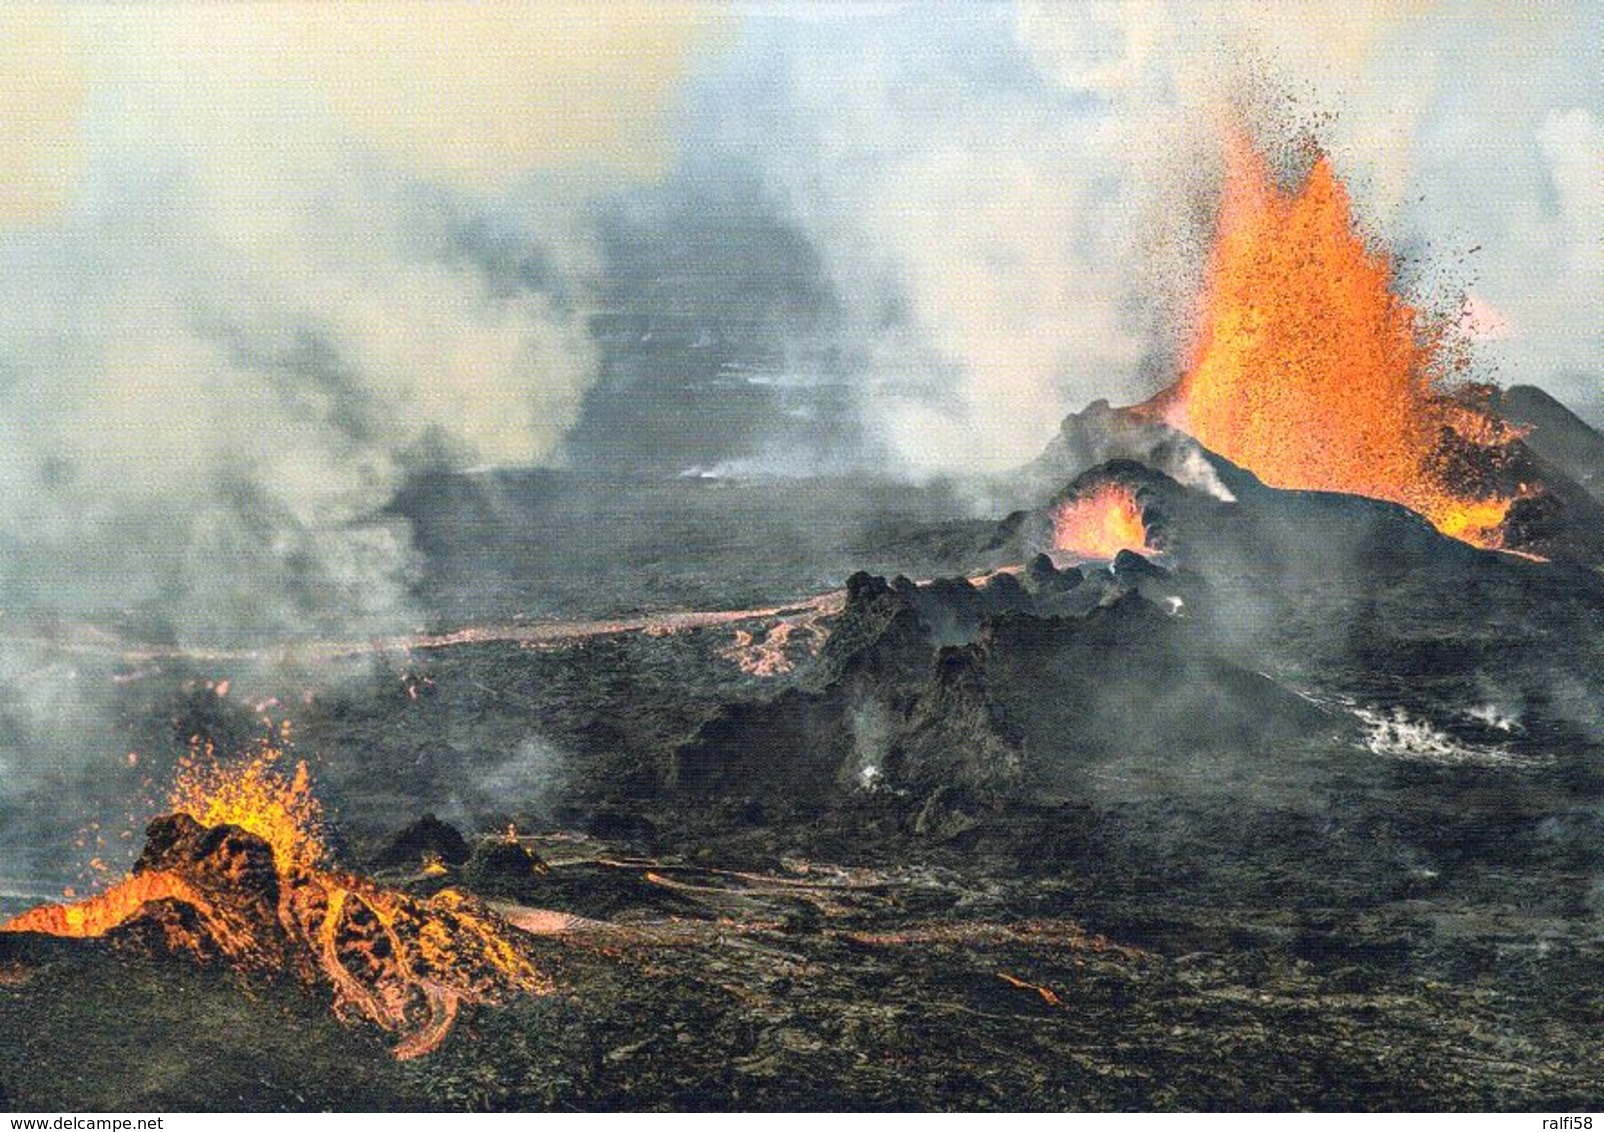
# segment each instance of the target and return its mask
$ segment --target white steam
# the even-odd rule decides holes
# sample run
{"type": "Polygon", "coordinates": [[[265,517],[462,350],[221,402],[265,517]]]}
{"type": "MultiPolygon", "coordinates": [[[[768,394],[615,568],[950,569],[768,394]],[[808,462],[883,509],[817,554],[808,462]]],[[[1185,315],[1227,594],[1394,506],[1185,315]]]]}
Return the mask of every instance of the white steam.
{"type": "Polygon", "coordinates": [[[1373,754],[1405,760],[1444,765],[1474,765],[1492,767],[1530,767],[1545,761],[1543,756],[1516,753],[1502,747],[1475,745],[1459,742],[1424,719],[1412,716],[1403,709],[1395,706],[1391,711],[1356,706],[1352,710],[1365,728],[1364,747],[1373,754]]]}
{"type": "Polygon", "coordinates": [[[1120,265],[1131,245],[1132,217],[1107,165],[1100,170],[1098,127],[1058,101],[1018,60],[1003,60],[1004,79],[996,81],[963,53],[965,33],[979,35],[988,54],[1006,47],[1007,22],[990,10],[946,20],[931,15],[789,26],[781,34],[783,88],[770,100],[729,104],[719,138],[757,157],[774,194],[790,206],[818,247],[864,356],[864,400],[870,422],[915,471],[993,470],[1016,465],[1039,452],[1069,405],[1122,391],[1142,352],[1120,265]]]}
{"type": "MultiPolygon", "coordinates": [[[[551,156],[531,137],[472,133],[478,151],[434,138],[441,122],[424,123],[407,145],[364,121],[378,92],[324,89],[366,57],[340,14],[281,6],[179,8],[160,20],[141,9],[40,10],[33,23],[67,36],[78,56],[74,131],[82,180],[51,191],[71,203],[42,224],[0,232],[0,525],[8,602],[79,612],[144,614],[187,640],[249,631],[388,630],[409,620],[407,593],[415,558],[405,524],[383,513],[409,470],[435,461],[530,464],[555,460],[597,368],[583,303],[595,270],[590,236],[571,208],[527,190],[486,196],[484,169],[518,175],[551,156]],[[512,276],[484,251],[488,240],[540,265],[538,276],[512,276]]],[[[456,67],[465,79],[438,111],[448,126],[468,126],[484,115],[516,116],[508,74],[487,85],[470,82],[477,40],[403,8],[375,10],[375,35],[397,44],[444,38],[429,74],[456,67]]],[[[384,72],[399,112],[410,112],[403,77],[384,72]]],[[[498,28],[515,12],[492,4],[477,11],[498,28]]],[[[619,80],[643,121],[651,99],[619,80]]],[[[526,27],[504,50],[533,46],[541,29],[526,27]]],[[[550,75],[534,74],[520,88],[531,101],[550,75]]]]}
{"type": "Polygon", "coordinates": [[[1063,415],[1099,397],[1125,402],[1150,394],[1175,376],[1208,240],[1223,128],[1233,122],[1274,132],[1309,129],[1332,155],[1367,228],[1399,252],[1406,274],[1449,300],[1463,290],[1485,325],[1483,363],[1505,382],[1534,381],[1590,401],[1604,394],[1604,332],[1600,332],[1604,93],[1585,45],[1604,39],[1604,8],[1554,5],[1528,14],[1490,3],[1295,5],[1229,0],[1122,0],[1103,3],[912,7],[790,19],[785,8],[763,9],[745,43],[745,57],[710,95],[712,143],[752,158],[818,247],[859,341],[866,416],[917,471],[982,470],[1014,466],[1038,453],[1063,415]]]}

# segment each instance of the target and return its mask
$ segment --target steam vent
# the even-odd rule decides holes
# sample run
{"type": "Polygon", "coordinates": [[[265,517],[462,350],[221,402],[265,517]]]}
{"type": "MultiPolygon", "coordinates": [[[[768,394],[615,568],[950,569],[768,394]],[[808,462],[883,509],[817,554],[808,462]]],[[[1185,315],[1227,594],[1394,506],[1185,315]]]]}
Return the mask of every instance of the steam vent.
{"type": "Polygon", "coordinates": [[[0,1106],[23,1116],[261,1112],[1500,1112],[1556,1114],[1532,1132],[1578,1132],[1604,1096],[1604,284],[1598,2],[1402,4],[710,2],[77,5],[49,0],[0,12],[0,643],[0,1106]]]}

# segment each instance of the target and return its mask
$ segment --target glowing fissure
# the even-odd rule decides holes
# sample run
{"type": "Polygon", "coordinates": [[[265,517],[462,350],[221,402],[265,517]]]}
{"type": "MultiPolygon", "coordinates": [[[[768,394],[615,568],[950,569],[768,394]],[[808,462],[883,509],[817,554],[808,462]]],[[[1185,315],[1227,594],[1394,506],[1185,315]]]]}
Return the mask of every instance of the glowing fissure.
{"type": "Polygon", "coordinates": [[[174,899],[202,909],[208,904],[193,887],[177,877],[166,873],[146,873],[132,876],[103,893],[81,902],[72,904],[47,904],[28,910],[0,926],[0,931],[25,932],[84,938],[98,937],[131,919],[150,903],[165,899],[174,899]]]}

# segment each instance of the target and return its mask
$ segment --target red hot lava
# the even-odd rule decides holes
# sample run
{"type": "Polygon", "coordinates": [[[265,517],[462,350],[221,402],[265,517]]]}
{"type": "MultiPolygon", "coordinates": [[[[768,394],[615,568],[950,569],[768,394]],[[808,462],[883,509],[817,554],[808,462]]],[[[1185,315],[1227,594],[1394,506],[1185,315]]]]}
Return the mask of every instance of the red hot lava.
{"type": "Polygon", "coordinates": [[[1326,155],[1318,154],[1301,186],[1288,190],[1277,183],[1263,154],[1239,134],[1228,145],[1227,175],[1188,368],[1178,383],[1147,406],[1208,448],[1246,468],[1273,487],[1338,491],[1401,503],[1422,514],[1445,534],[1485,548],[1503,545],[1503,523],[1517,494],[1489,486],[1489,476],[1465,475],[1465,467],[1496,467],[1503,449],[1520,435],[1450,389],[1449,378],[1459,366],[1446,348],[1447,326],[1434,324],[1396,294],[1389,257],[1366,245],[1355,224],[1347,192],[1326,155]]]}
{"type": "Polygon", "coordinates": [[[150,823],[144,852],[129,878],[87,901],[39,906],[0,926],[0,930],[85,938],[109,936],[123,943],[230,962],[245,971],[291,971],[305,983],[331,990],[335,1012],[343,1018],[367,1020],[396,1037],[395,1056],[406,1059],[432,1051],[444,1040],[462,1004],[498,1002],[513,994],[547,994],[553,985],[534,965],[526,949],[526,936],[473,896],[449,888],[422,899],[327,865],[320,816],[304,763],[286,773],[280,750],[266,746],[239,764],[196,759],[183,765],[171,800],[175,813],[150,823]]]}
{"type": "Polygon", "coordinates": [[[1150,551],[1146,526],[1140,506],[1133,491],[1119,482],[1105,482],[1056,505],[1052,512],[1052,549],[1077,558],[1111,560],[1124,550],[1143,553],[1150,551]]]}

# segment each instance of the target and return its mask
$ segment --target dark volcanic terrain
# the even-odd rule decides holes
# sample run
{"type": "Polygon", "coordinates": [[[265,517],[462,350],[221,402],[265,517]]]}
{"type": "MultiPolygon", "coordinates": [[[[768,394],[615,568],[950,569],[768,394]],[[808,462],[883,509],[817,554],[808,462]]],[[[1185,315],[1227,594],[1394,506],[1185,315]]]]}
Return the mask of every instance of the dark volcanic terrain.
{"type": "MultiPolygon", "coordinates": [[[[844,481],[597,484],[557,475],[435,478],[400,500],[429,559],[420,589],[437,629],[484,622],[472,632],[370,643],[293,642],[205,655],[59,624],[26,645],[41,671],[70,664],[73,680],[105,690],[117,722],[100,760],[61,779],[117,872],[133,857],[175,759],[202,744],[238,751],[283,719],[334,819],[340,862],[417,897],[460,886],[530,932],[530,954],[557,991],[467,1009],[438,1052],[398,1062],[375,1027],[339,1024],[315,986],[153,949],[133,926],[90,940],[0,934],[0,1100],[32,1109],[443,1108],[1565,1109],[1597,1107],[1604,1085],[1596,1044],[1604,1010],[1604,580],[1596,566],[1599,435],[1534,390],[1502,395],[1565,506],[1535,516],[1550,562],[1468,548],[1398,506],[1338,495],[1277,491],[1172,434],[1122,431],[1103,408],[1072,418],[1048,455],[989,496],[844,481]],[[1123,484],[1139,501],[1152,553],[1078,564],[1052,557],[1048,501],[1102,481],[1123,484]],[[506,852],[508,827],[548,868],[506,852]]],[[[15,870],[54,883],[71,817],[32,811],[15,870]]]]}

